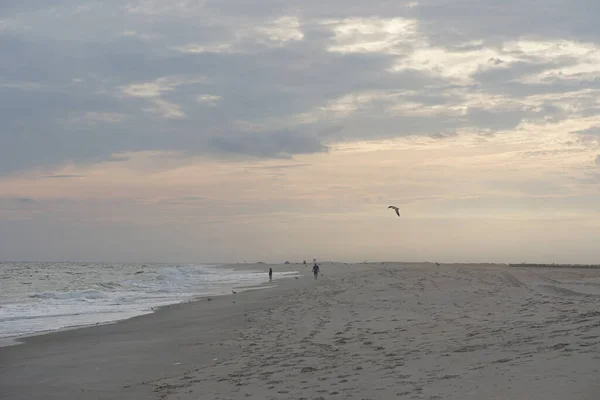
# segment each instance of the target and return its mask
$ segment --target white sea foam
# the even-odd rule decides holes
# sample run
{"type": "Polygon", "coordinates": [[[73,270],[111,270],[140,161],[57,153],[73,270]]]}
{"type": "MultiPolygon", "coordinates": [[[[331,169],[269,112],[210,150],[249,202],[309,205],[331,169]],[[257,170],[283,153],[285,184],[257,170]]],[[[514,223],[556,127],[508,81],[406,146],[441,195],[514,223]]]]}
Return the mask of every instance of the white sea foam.
{"type": "MultiPolygon", "coordinates": [[[[114,264],[102,264],[0,263],[0,338],[28,335],[70,327],[110,322],[152,312],[153,307],[177,303],[199,296],[229,294],[234,287],[259,285],[269,281],[265,271],[242,271],[208,265],[114,264]]],[[[274,278],[294,276],[296,272],[274,273],[274,278]]]]}

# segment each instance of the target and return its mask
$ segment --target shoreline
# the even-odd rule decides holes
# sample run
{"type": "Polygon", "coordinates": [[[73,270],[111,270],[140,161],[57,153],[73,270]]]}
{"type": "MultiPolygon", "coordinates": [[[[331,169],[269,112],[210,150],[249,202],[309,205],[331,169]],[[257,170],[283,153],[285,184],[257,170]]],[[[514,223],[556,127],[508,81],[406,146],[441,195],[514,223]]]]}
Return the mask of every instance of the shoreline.
{"type": "MultiPolygon", "coordinates": [[[[313,282],[305,277],[297,279],[279,279],[276,286],[268,290],[248,290],[214,297],[210,302],[201,299],[164,306],[154,312],[109,324],[87,326],[76,329],[56,331],[22,338],[22,345],[0,347],[0,396],[3,400],[22,399],[26,392],[28,399],[78,399],[82,397],[94,399],[143,399],[154,398],[153,391],[146,383],[164,375],[165,371],[172,373],[183,373],[193,365],[210,365],[214,358],[221,358],[235,350],[234,331],[243,327],[247,322],[244,317],[247,312],[264,307],[266,299],[285,296],[288,291],[302,288],[313,282]]],[[[276,266],[280,270],[286,270],[285,266],[276,266]]]]}
{"type": "MultiPolygon", "coordinates": [[[[200,294],[189,297],[176,302],[158,306],[154,306],[145,312],[141,312],[134,315],[108,321],[77,325],[67,326],[56,329],[51,329],[35,332],[28,334],[4,337],[0,337],[0,348],[5,347],[22,345],[27,343],[27,339],[40,336],[68,331],[120,323],[134,318],[151,315],[162,309],[170,307],[175,305],[188,303],[197,301],[201,301],[207,297],[231,296],[233,293],[223,292],[211,294],[200,294]]],[[[238,271],[254,271],[258,272],[257,266],[280,266],[276,264],[223,264],[221,265],[211,265],[211,268],[226,268],[238,271]]],[[[237,290],[240,293],[253,290],[265,290],[272,289],[274,285],[269,285],[268,279],[266,282],[258,283],[254,285],[244,286],[233,286],[232,288],[237,290]]],[[[296,276],[302,276],[298,270],[298,275],[286,276],[281,277],[278,279],[290,279],[296,276]]],[[[287,273],[293,271],[283,271],[287,273]]]]}

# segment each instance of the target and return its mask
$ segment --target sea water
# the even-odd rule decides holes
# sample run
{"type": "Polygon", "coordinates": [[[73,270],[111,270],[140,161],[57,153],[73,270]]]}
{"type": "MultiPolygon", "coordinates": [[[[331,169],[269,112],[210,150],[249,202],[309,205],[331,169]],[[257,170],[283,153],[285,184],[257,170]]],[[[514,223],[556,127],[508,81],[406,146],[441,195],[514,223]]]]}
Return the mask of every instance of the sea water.
{"type": "MultiPolygon", "coordinates": [[[[116,321],[152,312],[154,307],[183,302],[201,296],[227,294],[235,287],[254,286],[268,282],[266,271],[238,270],[210,265],[118,264],[76,263],[0,263],[0,338],[9,338],[57,330],[64,328],[116,321]]],[[[274,273],[274,278],[294,276],[295,272],[274,273]]]]}

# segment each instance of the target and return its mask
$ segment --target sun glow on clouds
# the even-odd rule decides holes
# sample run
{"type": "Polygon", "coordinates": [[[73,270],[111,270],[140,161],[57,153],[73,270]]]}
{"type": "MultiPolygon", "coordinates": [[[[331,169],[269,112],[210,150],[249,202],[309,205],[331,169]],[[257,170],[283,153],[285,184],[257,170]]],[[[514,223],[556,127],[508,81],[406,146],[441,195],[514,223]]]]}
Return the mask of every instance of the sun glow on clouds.
{"type": "Polygon", "coordinates": [[[467,79],[469,75],[488,64],[488,60],[498,56],[498,52],[491,49],[478,49],[471,51],[459,51],[453,52],[443,48],[430,46],[426,38],[419,30],[418,21],[409,19],[399,18],[384,19],[374,18],[352,18],[340,20],[328,20],[323,23],[329,26],[334,34],[333,43],[328,46],[328,51],[343,53],[383,53],[398,56],[398,61],[391,71],[415,70],[424,71],[447,78],[452,78],[463,81],[467,79]]]}
{"type": "Polygon", "coordinates": [[[323,21],[323,24],[330,27],[335,36],[332,44],[328,46],[328,51],[332,52],[347,53],[360,53],[383,52],[395,54],[400,53],[398,47],[406,44],[410,44],[417,40],[417,21],[401,18],[384,19],[376,18],[350,18],[339,20],[329,20],[323,21]]]}
{"type": "Polygon", "coordinates": [[[299,19],[294,16],[283,16],[276,19],[258,25],[248,24],[237,27],[233,35],[233,38],[228,41],[222,42],[195,43],[175,46],[172,49],[184,53],[242,53],[247,51],[245,46],[248,42],[274,48],[284,47],[289,43],[300,41],[304,39],[304,34],[301,29],[301,24],[299,19]]]}
{"type": "Polygon", "coordinates": [[[119,88],[122,96],[138,98],[144,99],[150,103],[150,107],[143,108],[143,110],[152,114],[158,115],[164,118],[185,118],[186,116],[179,105],[170,102],[160,97],[165,93],[174,91],[180,86],[206,83],[207,79],[203,77],[184,78],[175,76],[176,77],[163,77],[151,82],[137,83],[124,86],[119,88]]]}
{"type": "Polygon", "coordinates": [[[391,71],[401,71],[409,69],[413,69],[426,72],[432,75],[447,78],[462,83],[468,83],[472,74],[482,69],[490,68],[490,64],[489,60],[499,56],[498,52],[490,49],[482,49],[471,51],[464,51],[454,52],[439,48],[431,47],[426,47],[417,49],[405,58],[397,62],[391,71]]]}
{"type": "Polygon", "coordinates": [[[600,77],[600,48],[594,44],[590,43],[579,43],[571,41],[561,40],[555,41],[522,41],[510,43],[506,47],[506,51],[519,52],[524,56],[537,58],[541,61],[546,60],[554,61],[571,60],[566,66],[551,68],[536,74],[530,75],[523,81],[529,83],[551,83],[556,81],[565,80],[590,81],[600,77]]]}
{"type": "MultiPolygon", "coordinates": [[[[570,187],[573,177],[581,175],[580,164],[593,165],[598,150],[583,144],[573,143],[566,152],[564,142],[570,139],[569,132],[582,126],[572,122],[545,126],[545,136],[535,135],[540,126],[524,126],[518,130],[483,139],[469,134],[462,134],[442,140],[418,136],[384,141],[351,142],[334,145],[328,155],[303,155],[289,161],[262,161],[225,164],[205,158],[188,159],[177,153],[150,152],[125,154],[123,160],[84,167],[73,165],[54,173],[64,176],[81,176],[77,179],[46,180],[47,170],[36,176],[4,178],[0,197],[30,197],[42,200],[68,199],[82,201],[108,199],[132,200],[132,206],[139,202],[156,207],[185,198],[188,207],[209,207],[214,215],[229,215],[231,207],[245,204],[256,216],[280,212],[318,214],[324,211],[331,213],[361,212],[374,216],[378,215],[381,204],[392,201],[399,202],[411,211],[412,217],[427,217],[430,212],[441,209],[452,211],[456,206],[454,199],[479,198],[484,207],[486,196],[559,196],[564,193],[557,189],[541,194],[527,189],[526,183],[533,180],[551,182],[554,187],[570,187]],[[433,209],[427,204],[433,201],[437,204],[433,209]]],[[[533,210],[513,204],[512,208],[526,218],[533,210]]],[[[189,210],[180,210],[182,219],[189,210]]]]}
{"type": "Polygon", "coordinates": [[[485,46],[483,42],[464,43],[462,47],[473,48],[453,51],[446,48],[432,46],[420,31],[418,21],[409,19],[399,18],[384,19],[376,18],[349,18],[340,20],[327,20],[322,23],[329,26],[334,35],[332,42],[327,48],[329,52],[348,53],[381,53],[399,56],[397,62],[390,70],[394,71],[417,70],[461,83],[471,83],[473,73],[495,68],[507,68],[516,62],[558,62],[567,59],[572,60],[567,66],[552,68],[529,76],[524,82],[548,82],[554,79],[594,79],[600,72],[600,50],[595,44],[561,40],[554,41],[526,39],[508,42],[499,47],[485,46]]]}
{"type": "Polygon", "coordinates": [[[539,73],[530,74],[523,79],[522,83],[548,83],[552,80],[577,79],[593,79],[598,76],[600,68],[600,49],[593,44],[568,41],[520,40],[506,43],[500,48],[483,47],[472,51],[448,51],[447,49],[431,47],[424,43],[407,57],[398,61],[393,70],[417,69],[421,71],[427,71],[431,74],[456,80],[457,82],[470,83],[472,74],[485,70],[510,68],[513,63],[520,62],[546,63],[566,61],[570,61],[566,66],[551,68],[539,73]]]}
{"type": "Polygon", "coordinates": [[[137,83],[121,87],[123,93],[128,96],[137,97],[157,97],[166,92],[173,91],[179,86],[198,83],[206,83],[207,81],[205,77],[187,79],[179,77],[163,77],[151,82],[137,83]]]}

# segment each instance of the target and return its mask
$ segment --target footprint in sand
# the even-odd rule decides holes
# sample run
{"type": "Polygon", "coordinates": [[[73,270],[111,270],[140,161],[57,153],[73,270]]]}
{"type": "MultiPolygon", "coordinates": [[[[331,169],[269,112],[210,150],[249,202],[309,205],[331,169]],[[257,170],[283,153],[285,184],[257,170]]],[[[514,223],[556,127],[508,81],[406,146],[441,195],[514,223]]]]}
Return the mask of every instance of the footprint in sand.
{"type": "Polygon", "coordinates": [[[440,378],[441,380],[445,380],[458,378],[461,376],[459,375],[445,375],[440,378]]]}

